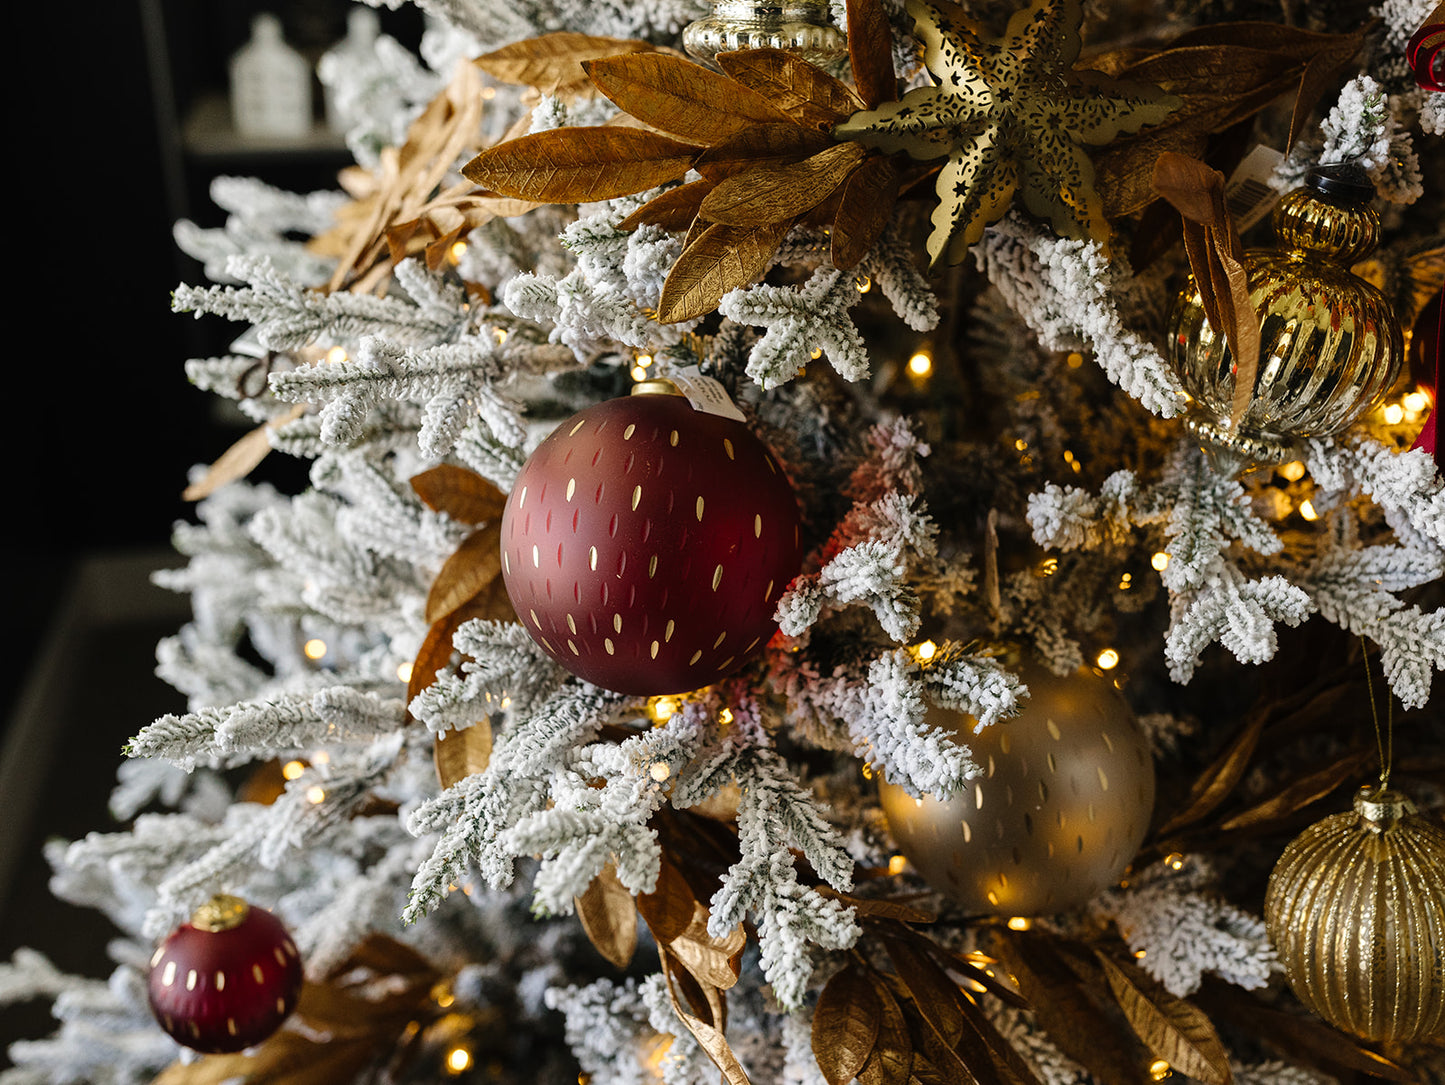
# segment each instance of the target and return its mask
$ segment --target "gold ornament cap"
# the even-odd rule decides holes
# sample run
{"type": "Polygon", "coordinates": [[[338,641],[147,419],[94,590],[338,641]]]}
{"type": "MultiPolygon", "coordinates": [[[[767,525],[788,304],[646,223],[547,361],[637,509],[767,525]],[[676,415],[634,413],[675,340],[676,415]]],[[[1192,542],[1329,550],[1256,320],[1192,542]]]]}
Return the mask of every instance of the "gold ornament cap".
{"type": "Polygon", "coordinates": [[[676,395],[680,396],[684,394],[674,382],[666,378],[656,377],[634,383],[630,390],[630,395],[644,395],[655,394],[676,395]]]}
{"type": "Polygon", "coordinates": [[[824,60],[847,55],[845,34],[828,20],[827,5],[820,0],[786,0],[770,3],[765,0],[713,0],[713,14],[690,24],[683,32],[683,44],[688,54],[711,65],[719,53],[755,49],[777,49],[797,53],[809,60],[824,60]]]}
{"type": "Polygon", "coordinates": [[[1365,829],[1376,833],[1386,832],[1406,817],[1418,813],[1415,804],[1403,793],[1383,787],[1366,786],[1358,790],[1354,799],[1354,807],[1365,829]]]}
{"type": "Polygon", "coordinates": [[[216,894],[195,910],[191,918],[191,925],[198,929],[213,933],[233,929],[241,924],[249,914],[250,906],[244,899],[230,894],[216,894]]]}

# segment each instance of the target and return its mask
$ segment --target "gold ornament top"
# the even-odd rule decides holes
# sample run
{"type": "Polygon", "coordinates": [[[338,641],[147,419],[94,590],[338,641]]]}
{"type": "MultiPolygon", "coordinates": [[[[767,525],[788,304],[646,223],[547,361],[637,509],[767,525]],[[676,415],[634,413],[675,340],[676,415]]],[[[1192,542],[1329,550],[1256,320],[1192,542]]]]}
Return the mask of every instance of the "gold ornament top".
{"type": "Polygon", "coordinates": [[[1386,832],[1405,817],[1418,813],[1415,804],[1403,793],[1383,787],[1367,787],[1357,791],[1354,801],[1354,808],[1360,818],[1363,827],[1371,832],[1380,833],[1386,832]]]}
{"type": "Polygon", "coordinates": [[[665,378],[652,378],[634,383],[630,390],[631,395],[661,394],[670,395],[682,395],[683,393],[673,381],[665,378]]]}
{"type": "Polygon", "coordinates": [[[689,54],[711,65],[719,53],[756,49],[777,49],[796,53],[811,61],[824,61],[847,54],[845,35],[829,22],[827,6],[819,0],[713,0],[713,14],[696,21],[684,28],[683,45],[689,54]]]}
{"type": "Polygon", "coordinates": [[[240,925],[249,914],[250,906],[244,899],[228,894],[216,894],[195,910],[191,918],[191,925],[198,929],[213,933],[232,929],[240,925]]]}
{"type": "Polygon", "coordinates": [[[1371,204],[1376,191],[1367,179],[1350,170],[1319,169],[1312,174],[1308,184],[1285,195],[1272,213],[1271,225],[1280,246],[1289,249],[1312,252],[1347,265],[1366,258],[1377,247],[1380,234],[1379,216],[1371,204]]]}
{"type": "Polygon", "coordinates": [[[959,263],[987,225],[1003,217],[1019,193],[1028,211],[1048,220],[1060,236],[1105,241],[1110,231],[1094,181],[1094,168],[1082,145],[1100,145],[1164,119],[1182,103],[1152,86],[1116,81],[1098,72],[1072,68],[1080,52],[1082,11],[1077,0],[1037,0],[1013,15],[1002,38],[992,38],[948,0],[907,0],[919,36],[925,43],[924,61],[939,85],[912,89],[900,100],[855,114],[834,129],[835,136],[922,160],[946,158],[935,184],[939,199],[927,248],[933,263],[959,263]]]}

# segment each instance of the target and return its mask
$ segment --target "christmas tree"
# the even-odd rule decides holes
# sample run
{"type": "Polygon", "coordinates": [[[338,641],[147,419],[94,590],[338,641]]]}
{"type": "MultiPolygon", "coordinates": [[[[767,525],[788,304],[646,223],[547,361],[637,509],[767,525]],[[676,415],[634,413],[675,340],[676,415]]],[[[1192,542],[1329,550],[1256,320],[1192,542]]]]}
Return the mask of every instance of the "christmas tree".
{"type": "Polygon", "coordinates": [[[14,1044],[0,1082],[488,1082],[1099,1085],[1166,1080],[1272,1085],[1376,1080],[1445,1083],[1445,719],[1430,686],[1445,662],[1445,498],[1434,429],[1445,271],[1445,11],[1424,0],[1319,3],[844,0],[827,4],[414,0],[428,20],[418,56],[386,36],[319,66],[355,159],[332,191],[300,195],[234,176],[213,183],[225,228],[175,227],[213,283],[176,288],[174,310],[235,322],[232,352],[185,362],[190,382],[235,404],[257,428],[189,478],[196,513],[173,533],[184,564],[155,580],[190,597],[194,619],[157,647],[157,672],[188,699],[188,712],[137,723],[109,805],[119,824],[49,849],[55,895],[103,912],[119,929],[109,978],[68,976],[31,950],[0,966],[0,1001],[53,1000],[56,1034],[14,1044]],[[295,493],[250,477],[268,455],[309,465],[295,493]]]}

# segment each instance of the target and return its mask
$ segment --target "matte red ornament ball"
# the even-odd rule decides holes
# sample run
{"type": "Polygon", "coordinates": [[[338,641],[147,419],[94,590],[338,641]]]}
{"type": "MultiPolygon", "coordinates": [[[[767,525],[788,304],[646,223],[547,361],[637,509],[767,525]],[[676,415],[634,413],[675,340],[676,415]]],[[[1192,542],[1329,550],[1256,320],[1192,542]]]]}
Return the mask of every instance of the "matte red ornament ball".
{"type": "Polygon", "coordinates": [[[234,896],[219,894],[198,909],[191,920],[171,933],[153,955],[149,977],[149,1003],[158,1023],[179,1043],[203,1053],[235,1052],[256,1044],[273,1034],[295,1007],[302,987],[302,968],[297,947],[277,917],[234,896]]]}
{"type": "Polygon", "coordinates": [[[536,644],[571,673],[600,687],[630,695],[661,695],[697,689],[730,674],[762,649],[777,627],[772,617],[777,601],[801,566],[800,517],[793,489],[770,450],[740,421],[694,409],[683,396],[662,392],[631,395],[588,407],[563,423],[534,451],[518,476],[507,501],[501,527],[503,578],[516,614],[536,644]]]}

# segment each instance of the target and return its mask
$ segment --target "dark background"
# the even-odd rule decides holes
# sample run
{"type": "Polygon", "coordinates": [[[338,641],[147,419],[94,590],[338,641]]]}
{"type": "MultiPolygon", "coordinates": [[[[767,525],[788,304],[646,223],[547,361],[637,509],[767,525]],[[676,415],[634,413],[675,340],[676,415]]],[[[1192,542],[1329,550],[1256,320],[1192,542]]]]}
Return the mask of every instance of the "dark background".
{"type": "MultiPolygon", "coordinates": [[[[8,157],[14,199],[8,215],[8,259],[23,286],[10,326],[24,328],[20,350],[10,356],[4,451],[12,489],[0,553],[10,648],[0,679],[0,813],[0,960],[9,960],[16,946],[35,945],[64,968],[104,979],[110,968],[103,947],[114,931],[93,913],[63,905],[48,896],[42,842],[116,828],[105,807],[123,741],[161,713],[185,709],[182,697],[153,676],[155,642],[187,619],[187,601],[148,585],[148,571],[170,561],[170,526],[193,512],[180,497],[190,466],[212,461],[245,430],[184,379],[185,359],[223,354],[238,325],[170,313],[169,293],[179,282],[204,283],[200,268],[173,246],[170,226],[180,217],[219,227],[224,215],[209,202],[208,185],[215,175],[254,176],[295,192],[335,187],[336,172],[350,161],[339,139],[325,135],[285,148],[238,145],[207,153],[183,136],[189,118],[227,94],[227,59],[249,38],[252,16],[266,10],[282,18],[286,40],[313,62],[345,34],[349,0],[118,0],[84,6],[61,25],[47,5],[22,5],[10,41],[10,116],[20,123],[8,157]]],[[[0,1068],[8,1041],[51,1032],[48,1007],[37,1005],[0,1010],[0,1068]]],[[[418,11],[378,11],[383,31],[415,47],[423,25],[418,11]]],[[[273,455],[260,474],[292,489],[305,474],[273,455]]]]}

